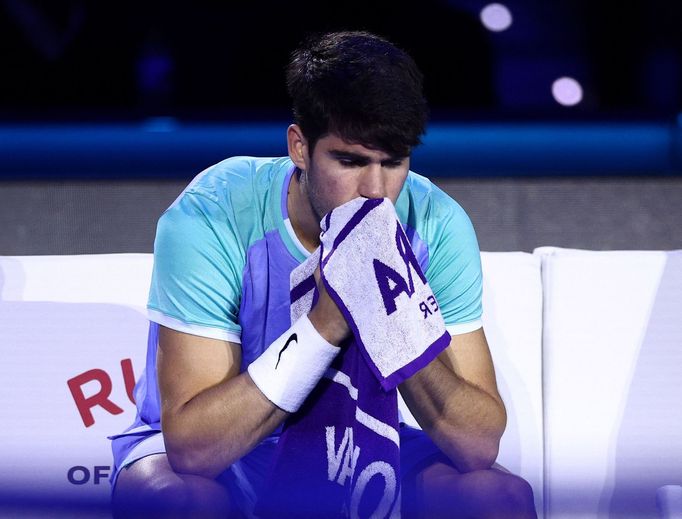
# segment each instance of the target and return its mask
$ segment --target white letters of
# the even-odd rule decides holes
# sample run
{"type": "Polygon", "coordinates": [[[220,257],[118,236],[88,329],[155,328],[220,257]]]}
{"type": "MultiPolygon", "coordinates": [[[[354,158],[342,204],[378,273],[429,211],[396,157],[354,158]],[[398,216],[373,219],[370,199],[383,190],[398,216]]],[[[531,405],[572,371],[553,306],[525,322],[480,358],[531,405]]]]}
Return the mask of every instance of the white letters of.
{"type": "MultiPolygon", "coordinates": [[[[353,432],[352,427],[346,427],[338,449],[336,445],[336,429],[333,425],[325,427],[328,465],[328,481],[334,481],[344,487],[348,479],[353,486],[351,497],[351,519],[359,518],[359,508],[362,496],[370,480],[376,476],[381,476],[384,482],[384,488],[383,495],[376,508],[370,517],[374,519],[383,519],[391,512],[391,508],[396,500],[397,481],[395,472],[391,465],[383,461],[374,461],[364,468],[354,482],[354,475],[360,453],[360,447],[354,445],[353,432]]],[[[393,511],[399,515],[399,506],[393,511]]]]}
{"type": "Polygon", "coordinates": [[[381,461],[376,461],[369,464],[359,475],[351,497],[351,519],[359,518],[359,507],[362,496],[367,485],[372,478],[378,475],[383,477],[385,485],[383,495],[377,507],[369,517],[373,519],[382,519],[387,516],[395,499],[396,485],[396,476],[394,470],[388,463],[381,461]]]}
{"type": "Polygon", "coordinates": [[[346,427],[338,451],[335,447],[335,426],[328,426],[326,429],[326,438],[328,465],[328,477],[329,481],[335,481],[343,487],[347,478],[352,480],[355,469],[360,453],[360,448],[354,446],[353,435],[353,429],[350,427],[346,427]]]}

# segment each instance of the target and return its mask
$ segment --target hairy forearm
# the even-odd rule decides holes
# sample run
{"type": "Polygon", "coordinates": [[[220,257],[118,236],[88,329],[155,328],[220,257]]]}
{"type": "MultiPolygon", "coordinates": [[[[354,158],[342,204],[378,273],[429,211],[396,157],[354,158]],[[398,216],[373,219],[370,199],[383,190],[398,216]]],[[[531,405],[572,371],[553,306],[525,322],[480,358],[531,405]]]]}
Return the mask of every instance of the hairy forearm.
{"type": "Polygon", "coordinates": [[[497,456],[500,439],[506,425],[506,412],[502,402],[480,388],[468,382],[454,373],[437,358],[423,369],[401,385],[400,390],[402,395],[417,421],[439,447],[450,459],[458,470],[462,472],[490,468],[497,456]]]}
{"type": "Polygon", "coordinates": [[[187,402],[176,407],[164,406],[162,418],[164,434],[169,461],[175,471],[210,477],[215,477],[237,460],[246,454],[283,422],[288,414],[269,401],[260,391],[245,372],[202,391],[187,402]]]}

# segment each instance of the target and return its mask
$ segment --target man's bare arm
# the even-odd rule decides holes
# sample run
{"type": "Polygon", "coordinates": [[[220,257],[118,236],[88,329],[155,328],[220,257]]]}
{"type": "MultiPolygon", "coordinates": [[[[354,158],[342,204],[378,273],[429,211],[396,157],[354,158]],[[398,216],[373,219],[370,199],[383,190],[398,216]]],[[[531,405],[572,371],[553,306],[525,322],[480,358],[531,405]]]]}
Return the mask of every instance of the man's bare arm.
{"type": "Polygon", "coordinates": [[[214,477],[249,451],[283,422],[287,415],[263,395],[246,372],[239,375],[241,356],[241,345],[233,343],[191,335],[161,327],[157,360],[159,387],[162,403],[162,424],[169,462],[175,471],[214,477]]]}
{"type": "MultiPolygon", "coordinates": [[[[245,455],[284,421],[289,414],[267,399],[247,372],[239,373],[241,361],[241,346],[234,343],[192,335],[160,327],[157,367],[162,413],[162,424],[169,462],[175,471],[213,477],[220,473],[241,457],[245,455]]],[[[340,312],[327,293],[322,283],[318,281],[319,299],[308,316],[316,331],[329,343],[337,345],[350,333],[340,312]]]]}
{"type": "Polygon", "coordinates": [[[453,336],[449,347],[436,359],[400,386],[400,390],[409,408],[421,426],[461,472],[490,468],[497,457],[500,439],[506,425],[506,410],[497,389],[493,364],[483,329],[472,332],[453,336]]]}

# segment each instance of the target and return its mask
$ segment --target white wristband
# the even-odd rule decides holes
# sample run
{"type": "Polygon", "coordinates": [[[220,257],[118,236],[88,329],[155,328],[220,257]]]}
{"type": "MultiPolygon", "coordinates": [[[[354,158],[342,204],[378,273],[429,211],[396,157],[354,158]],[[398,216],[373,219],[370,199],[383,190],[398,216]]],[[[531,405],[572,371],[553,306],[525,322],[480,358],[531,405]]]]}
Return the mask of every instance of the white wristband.
{"type": "Polygon", "coordinates": [[[329,343],[319,334],[305,314],[277,339],[254,361],[247,368],[249,374],[256,385],[269,400],[285,411],[292,412],[297,411],[324,374],[328,367],[341,349],[329,343]]]}

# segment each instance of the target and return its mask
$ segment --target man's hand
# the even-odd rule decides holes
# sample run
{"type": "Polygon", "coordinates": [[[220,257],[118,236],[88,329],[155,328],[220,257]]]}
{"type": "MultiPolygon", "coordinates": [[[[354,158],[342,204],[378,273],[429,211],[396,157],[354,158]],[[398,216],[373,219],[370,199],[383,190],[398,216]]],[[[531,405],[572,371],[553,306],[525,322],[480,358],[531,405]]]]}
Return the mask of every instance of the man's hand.
{"type": "Polygon", "coordinates": [[[335,302],[328,293],[320,275],[319,268],[315,272],[315,278],[317,282],[317,288],[319,295],[318,299],[315,305],[309,313],[308,317],[319,334],[332,344],[338,345],[351,335],[350,329],[342,313],[335,302]]]}

